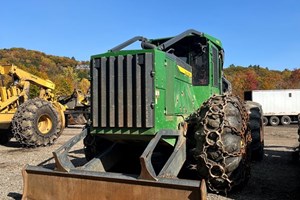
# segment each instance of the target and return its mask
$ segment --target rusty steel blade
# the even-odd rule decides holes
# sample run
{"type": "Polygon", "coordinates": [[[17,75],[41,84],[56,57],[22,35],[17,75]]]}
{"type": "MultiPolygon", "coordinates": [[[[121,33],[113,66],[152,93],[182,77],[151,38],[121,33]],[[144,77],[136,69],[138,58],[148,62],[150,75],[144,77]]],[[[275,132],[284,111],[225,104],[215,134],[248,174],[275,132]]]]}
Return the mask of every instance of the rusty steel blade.
{"type": "Polygon", "coordinates": [[[50,200],[55,199],[60,200],[66,200],[70,199],[75,200],[85,199],[94,200],[116,200],[123,199],[138,200],[142,199],[145,200],[150,199],[171,200],[184,199],[199,200],[206,196],[206,191],[202,191],[205,187],[201,187],[201,182],[193,180],[159,178],[158,181],[142,180],[132,176],[122,174],[105,172],[106,173],[79,170],[77,169],[73,169],[68,172],[60,172],[40,167],[26,165],[22,171],[24,184],[23,200],[38,199],[50,200]]]}

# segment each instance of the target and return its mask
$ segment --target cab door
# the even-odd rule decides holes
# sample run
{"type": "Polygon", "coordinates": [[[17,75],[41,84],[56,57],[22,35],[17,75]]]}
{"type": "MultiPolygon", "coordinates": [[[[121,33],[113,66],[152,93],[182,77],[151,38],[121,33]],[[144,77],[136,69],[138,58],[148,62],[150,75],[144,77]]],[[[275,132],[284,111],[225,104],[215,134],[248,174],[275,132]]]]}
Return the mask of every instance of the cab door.
{"type": "Polygon", "coordinates": [[[221,92],[221,72],[222,66],[221,68],[222,63],[219,57],[219,51],[217,47],[211,42],[208,43],[210,43],[209,47],[210,51],[210,68],[211,74],[210,72],[211,86],[211,94],[220,94],[221,92]]]}

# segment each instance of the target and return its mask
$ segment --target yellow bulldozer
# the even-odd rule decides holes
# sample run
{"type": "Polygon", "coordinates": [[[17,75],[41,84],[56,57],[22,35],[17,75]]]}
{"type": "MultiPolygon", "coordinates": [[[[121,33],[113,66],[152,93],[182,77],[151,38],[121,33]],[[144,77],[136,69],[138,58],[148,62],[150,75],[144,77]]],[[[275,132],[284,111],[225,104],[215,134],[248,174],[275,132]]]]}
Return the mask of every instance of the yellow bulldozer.
{"type": "Polygon", "coordinates": [[[65,127],[67,127],[70,125],[84,125],[86,124],[88,119],[89,119],[90,107],[90,99],[89,101],[90,94],[85,94],[79,89],[74,89],[73,93],[71,95],[67,96],[66,97],[62,96],[58,98],[58,102],[65,106],[66,108],[65,113],[64,111],[65,119],[65,127]]]}
{"type": "Polygon", "coordinates": [[[65,117],[64,115],[65,107],[57,101],[53,92],[55,85],[52,81],[43,79],[21,69],[14,65],[0,65],[0,144],[6,144],[13,137],[24,146],[30,147],[47,146],[53,144],[55,140],[59,137],[63,130],[65,125],[65,117]],[[39,95],[36,97],[30,97],[30,89],[33,84],[39,91],[39,95]]]}

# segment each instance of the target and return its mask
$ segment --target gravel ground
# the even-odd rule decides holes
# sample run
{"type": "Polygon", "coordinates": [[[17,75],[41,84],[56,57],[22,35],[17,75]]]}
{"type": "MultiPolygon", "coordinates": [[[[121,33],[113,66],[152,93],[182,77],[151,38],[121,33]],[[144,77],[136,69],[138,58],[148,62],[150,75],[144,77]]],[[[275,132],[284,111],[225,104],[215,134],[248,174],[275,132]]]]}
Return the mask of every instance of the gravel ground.
{"type": "MultiPolygon", "coordinates": [[[[293,163],[291,153],[293,152],[293,148],[298,145],[297,136],[297,126],[291,126],[285,127],[265,127],[265,156],[263,162],[252,163],[252,168],[251,177],[247,185],[242,190],[230,193],[227,197],[220,195],[208,193],[208,198],[213,200],[238,199],[248,200],[253,199],[261,200],[264,199],[272,200],[279,199],[300,199],[300,167],[299,163],[293,163]]],[[[69,139],[81,131],[81,127],[74,127],[70,128],[67,128],[62,135],[54,145],[48,147],[32,149],[22,148],[14,139],[5,146],[0,146],[0,167],[1,171],[0,188],[0,199],[9,200],[15,199],[16,200],[21,199],[22,195],[22,187],[23,187],[21,171],[26,164],[37,165],[53,156],[52,152],[63,144],[69,139]]],[[[80,143],[76,148],[78,149],[82,148],[80,143]]],[[[76,156],[80,156],[77,151],[76,156]]]]}

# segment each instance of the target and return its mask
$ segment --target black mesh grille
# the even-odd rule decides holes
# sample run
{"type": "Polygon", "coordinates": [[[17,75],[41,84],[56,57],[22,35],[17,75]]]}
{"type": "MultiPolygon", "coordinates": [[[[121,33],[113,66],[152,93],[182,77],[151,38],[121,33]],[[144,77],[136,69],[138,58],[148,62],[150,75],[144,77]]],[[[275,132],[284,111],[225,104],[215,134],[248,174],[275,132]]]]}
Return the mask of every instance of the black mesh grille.
{"type": "Polygon", "coordinates": [[[92,96],[93,100],[92,107],[92,119],[93,127],[122,128],[122,127],[135,128],[150,128],[154,126],[154,113],[153,109],[154,97],[154,83],[152,75],[153,67],[153,58],[152,53],[146,53],[142,54],[129,55],[121,56],[123,55],[98,58],[93,60],[92,73],[93,81],[92,96]]]}

